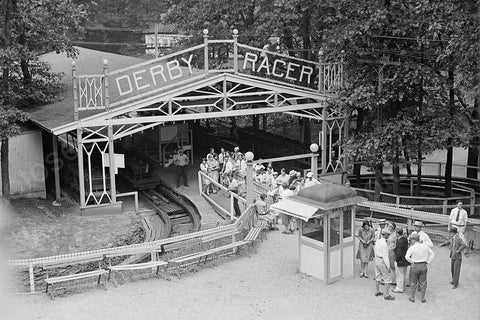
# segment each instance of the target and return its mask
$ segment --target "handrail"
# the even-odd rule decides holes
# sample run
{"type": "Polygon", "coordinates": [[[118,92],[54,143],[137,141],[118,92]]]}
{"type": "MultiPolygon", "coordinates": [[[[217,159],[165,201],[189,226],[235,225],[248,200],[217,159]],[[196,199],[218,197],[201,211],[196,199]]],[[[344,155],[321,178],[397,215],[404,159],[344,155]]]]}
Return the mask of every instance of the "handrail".
{"type": "MultiPolygon", "coordinates": [[[[28,267],[31,292],[35,292],[34,279],[34,266],[40,266],[46,263],[55,263],[62,264],[70,262],[74,263],[80,259],[78,258],[85,259],[103,258],[107,254],[116,254],[129,253],[132,249],[137,250],[139,254],[142,254],[142,249],[145,249],[144,254],[150,253],[152,249],[157,249],[164,245],[213,234],[219,233],[230,228],[232,224],[209,229],[197,231],[187,234],[174,237],[136,244],[129,245],[118,247],[107,248],[75,253],[37,258],[10,260],[6,260],[6,265],[12,267],[28,267]]],[[[248,206],[243,212],[237,221],[233,223],[235,227],[239,227],[240,221],[245,220],[245,216],[250,216],[250,211],[252,210],[252,206],[248,206]]]]}
{"type": "Polygon", "coordinates": [[[233,192],[210,177],[204,173],[198,170],[199,193],[203,196],[213,205],[220,210],[225,214],[230,217],[231,220],[235,220],[235,214],[233,201],[234,198],[238,200],[239,204],[241,203],[246,206],[247,201],[245,198],[233,192]],[[221,190],[228,193],[230,196],[230,212],[223,208],[212,199],[208,195],[203,192],[203,182],[202,184],[203,179],[207,179],[213,184],[221,190]]]}
{"type": "Polygon", "coordinates": [[[117,193],[116,195],[117,199],[121,197],[130,196],[134,196],[135,212],[136,213],[138,213],[139,209],[138,197],[138,193],[137,191],[133,191],[131,192],[121,193],[117,193]]]}

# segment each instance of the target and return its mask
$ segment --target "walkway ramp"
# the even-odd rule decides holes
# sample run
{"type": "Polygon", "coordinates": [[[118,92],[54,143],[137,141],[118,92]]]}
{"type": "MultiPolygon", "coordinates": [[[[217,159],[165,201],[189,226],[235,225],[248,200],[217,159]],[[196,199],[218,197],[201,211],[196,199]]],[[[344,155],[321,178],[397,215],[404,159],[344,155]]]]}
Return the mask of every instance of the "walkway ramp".
{"type": "MultiPolygon", "coordinates": [[[[189,165],[187,170],[188,182],[189,186],[187,187],[182,185],[175,190],[189,198],[195,205],[199,211],[201,216],[201,230],[212,228],[218,226],[229,224],[231,220],[227,220],[220,216],[206,200],[198,193],[198,165],[189,165]]],[[[172,166],[170,167],[157,169],[156,174],[166,183],[174,189],[176,186],[176,168],[172,166]]]]}

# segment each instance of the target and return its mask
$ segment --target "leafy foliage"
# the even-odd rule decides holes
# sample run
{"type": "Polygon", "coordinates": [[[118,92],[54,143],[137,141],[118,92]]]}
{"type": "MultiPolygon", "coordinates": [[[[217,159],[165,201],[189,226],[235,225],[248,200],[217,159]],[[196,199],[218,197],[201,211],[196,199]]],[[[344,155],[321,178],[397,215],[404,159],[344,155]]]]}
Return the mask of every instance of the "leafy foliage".
{"type": "Polygon", "coordinates": [[[39,55],[51,51],[64,52],[69,56],[74,57],[77,52],[73,46],[70,39],[82,31],[81,25],[85,12],[84,7],[74,5],[71,0],[5,0],[5,6],[0,7],[0,15],[5,19],[0,20],[0,27],[4,31],[0,36],[0,65],[4,71],[0,77],[2,88],[0,92],[0,117],[1,121],[0,130],[0,137],[4,138],[15,134],[18,128],[15,121],[23,121],[27,120],[27,115],[21,111],[30,107],[50,102],[56,99],[61,91],[60,74],[53,74],[47,64],[39,60],[39,55]]]}

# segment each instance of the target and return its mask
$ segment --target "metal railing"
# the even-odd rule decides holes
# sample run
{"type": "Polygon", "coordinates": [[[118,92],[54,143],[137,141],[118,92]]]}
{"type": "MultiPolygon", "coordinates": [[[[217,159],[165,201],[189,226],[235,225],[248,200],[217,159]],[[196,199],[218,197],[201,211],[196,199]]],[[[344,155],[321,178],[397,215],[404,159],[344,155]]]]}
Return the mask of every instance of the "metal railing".
{"type": "Polygon", "coordinates": [[[204,173],[199,170],[198,175],[199,193],[212,205],[225,216],[229,217],[231,220],[235,220],[235,200],[237,201],[241,212],[243,212],[247,206],[247,200],[242,196],[230,190],[226,187],[204,173]],[[207,181],[211,184],[217,189],[214,197],[210,194],[203,192],[204,182],[207,181]]]}
{"type": "MultiPolygon", "coordinates": [[[[194,232],[169,238],[166,238],[154,241],[135,244],[118,247],[114,247],[74,253],[52,256],[36,258],[11,260],[6,261],[7,267],[15,268],[28,269],[29,277],[30,293],[35,293],[35,280],[34,267],[41,267],[45,264],[56,264],[63,265],[71,262],[73,265],[80,260],[95,259],[103,259],[106,254],[116,254],[121,255],[122,253],[129,254],[134,250],[139,254],[150,254],[152,250],[160,249],[162,245],[174,243],[214,234],[219,233],[231,227],[231,225],[226,225],[194,232]]],[[[234,222],[235,228],[240,224],[241,220],[250,219],[245,225],[252,227],[255,216],[251,214],[252,206],[245,208],[242,212],[241,216],[234,222]]]]}

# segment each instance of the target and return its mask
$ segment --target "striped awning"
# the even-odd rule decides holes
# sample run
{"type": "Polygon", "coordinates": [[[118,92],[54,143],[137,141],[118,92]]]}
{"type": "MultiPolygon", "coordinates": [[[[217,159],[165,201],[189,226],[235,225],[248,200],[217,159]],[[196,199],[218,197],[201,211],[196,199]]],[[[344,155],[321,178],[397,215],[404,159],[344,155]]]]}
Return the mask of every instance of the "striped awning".
{"type": "Polygon", "coordinates": [[[270,210],[285,214],[297,218],[307,221],[311,218],[319,215],[319,209],[316,207],[295,201],[294,201],[288,199],[284,199],[270,206],[270,210]]]}

